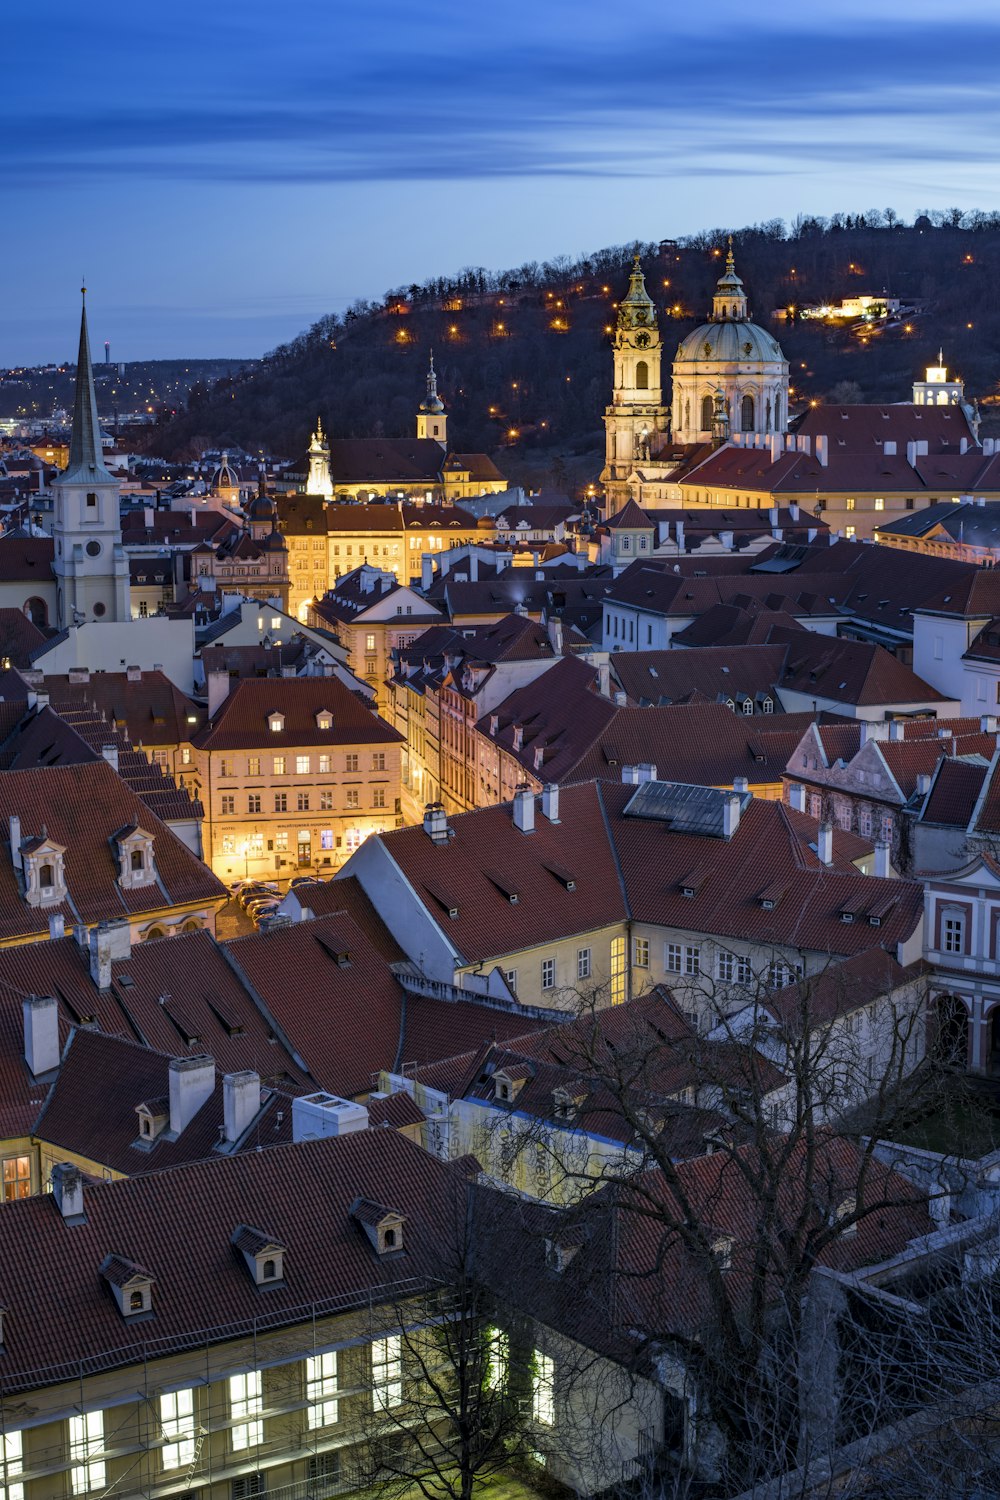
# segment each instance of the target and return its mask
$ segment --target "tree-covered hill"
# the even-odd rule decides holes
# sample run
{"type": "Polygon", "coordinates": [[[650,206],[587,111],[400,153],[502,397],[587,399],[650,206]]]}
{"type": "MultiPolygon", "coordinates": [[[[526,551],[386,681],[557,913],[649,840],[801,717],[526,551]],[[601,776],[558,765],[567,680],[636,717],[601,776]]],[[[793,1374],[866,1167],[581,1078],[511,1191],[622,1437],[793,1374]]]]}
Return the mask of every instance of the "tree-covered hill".
{"type": "MultiPolygon", "coordinates": [[[[388,291],[380,303],[359,303],[342,316],[325,317],[289,344],[211,387],[195,386],[182,413],[149,432],[149,451],[189,458],[211,444],[298,456],[319,414],[331,436],[410,435],[431,348],[451,420],[449,437],[456,448],[492,452],[511,476],[554,459],[572,483],[589,471],[602,444],[601,414],[611,391],[610,335],[632,254],[641,253],[649,289],[660,307],[667,371],[678,341],[707,314],[729,231],[719,229],[682,240],[619,246],[573,260],[567,257],[502,272],[477,270],[388,291]]],[[[776,333],[791,364],[794,409],[813,399],[907,400],[912,381],[943,347],[946,362],[964,377],[968,394],[1000,400],[1000,215],[936,214],[905,227],[889,212],[798,221],[790,231],[780,221],[732,231],[738,268],[749,290],[752,316],[776,333]],[[800,319],[799,306],[882,290],[918,308],[904,320],[863,339],[856,328],[800,319]]]]}

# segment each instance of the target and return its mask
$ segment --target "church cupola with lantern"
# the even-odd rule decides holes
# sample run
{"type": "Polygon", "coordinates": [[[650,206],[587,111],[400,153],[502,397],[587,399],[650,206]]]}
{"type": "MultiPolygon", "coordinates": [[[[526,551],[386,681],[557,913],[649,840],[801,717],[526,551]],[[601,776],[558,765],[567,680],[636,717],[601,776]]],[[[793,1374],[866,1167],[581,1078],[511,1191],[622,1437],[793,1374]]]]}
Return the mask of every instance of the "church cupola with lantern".
{"type": "Polygon", "coordinates": [[[437,442],[447,451],[447,416],[444,405],[437,391],[437,378],[431,350],[426,381],[426,391],[425,398],[419,407],[416,422],[416,438],[421,439],[430,439],[437,442]]]}
{"type": "Polygon", "coordinates": [[[647,290],[638,255],[634,257],[627,294],[619,304],[613,343],[614,359],[614,384],[611,404],[605,409],[606,457],[601,479],[610,503],[624,503],[630,496],[629,480],[639,468],[654,462],[665,441],[669,412],[662,400],[661,377],[662,342],[655,305],[647,290]]]}
{"type": "Polygon", "coordinates": [[[308,467],[307,494],[321,496],[324,500],[328,500],[334,495],[330,469],[330,447],[322,429],[321,421],[318,417],[316,429],[312,435],[307,455],[308,467]]]}
{"type": "Polygon", "coordinates": [[[694,329],[679,345],[672,369],[672,433],[676,443],[691,444],[719,441],[721,435],[784,433],[788,419],[788,364],[775,337],[750,319],[746,291],[736,270],[731,238],[724,271],[717,283],[710,320],[694,329]],[[720,412],[718,398],[721,392],[725,410],[720,412]]]}

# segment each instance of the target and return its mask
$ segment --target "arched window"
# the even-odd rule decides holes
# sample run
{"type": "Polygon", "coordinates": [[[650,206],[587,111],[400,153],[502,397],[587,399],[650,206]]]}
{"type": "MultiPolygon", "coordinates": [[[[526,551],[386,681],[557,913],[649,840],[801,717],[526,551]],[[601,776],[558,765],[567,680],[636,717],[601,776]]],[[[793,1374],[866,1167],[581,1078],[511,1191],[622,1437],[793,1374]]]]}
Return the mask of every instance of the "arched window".
{"type": "Polygon", "coordinates": [[[396,1242],[396,1231],[391,1228],[385,1230],[384,1235],[384,1244],[387,1249],[395,1248],[396,1242]]]}
{"type": "Polygon", "coordinates": [[[264,1261],[262,1272],[262,1279],[267,1280],[274,1279],[276,1275],[276,1262],[272,1259],[268,1259],[264,1261]]]}
{"type": "Polygon", "coordinates": [[[710,431],[713,423],[713,397],[709,394],[703,397],[702,402],[702,414],[701,427],[703,431],[710,431]]]}
{"type": "Polygon", "coordinates": [[[37,626],[44,627],[48,625],[48,610],[45,601],[38,597],[31,597],[25,603],[23,609],[26,616],[37,626]]]}
{"type": "Polygon", "coordinates": [[[139,1291],[134,1291],[130,1293],[130,1311],[139,1311],[143,1310],[144,1302],[143,1292],[139,1291]]]}
{"type": "Polygon", "coordinates": [[[132,871],[141,872],[144,868],[144,853],[140,850],[136,849],[131,852],[130,861],[132,871]]]}
{"type": "Polygon", "coordinates": [[[55,885],[54,868],[51,863],[46,863],[40,866],[39,873],[39,884],[43,887],[51,887],[55,885]]]}
{"type": "Polygon", "coordinates": [[[780,431],[782,426],[781,411],[781,396],[779,394],[775,396],[774,407],[774,427],[776,431],[780,431]]]}
{"type": "Polygon", "coordinates": [[[146,941],[158,939],[164,937],[164,930],[160,927],[154,926],[146,931],[144,935],[144,940],[146,941]]]}
{"type": "Polygon", "coordinates": [[[743,432],[753,432],[755,424],[755,413],[754,398],[748,394],[742,398],[741,409],[741,427],[743,432]]]}
{"type": "Polygon", "coordinates": [[[649,369],[648,364],[645,360],[641,360],[636,364],[635,377],[635,382],[636,388],[644,390],[649,388],[649,369]]]}

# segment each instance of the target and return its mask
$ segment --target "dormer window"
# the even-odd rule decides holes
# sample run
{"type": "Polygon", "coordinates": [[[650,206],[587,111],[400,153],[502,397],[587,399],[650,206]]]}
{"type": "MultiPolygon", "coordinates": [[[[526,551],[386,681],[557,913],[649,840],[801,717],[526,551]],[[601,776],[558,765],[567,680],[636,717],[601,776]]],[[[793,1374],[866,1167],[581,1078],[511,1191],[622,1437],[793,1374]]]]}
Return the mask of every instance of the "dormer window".
{"type": "Polygon", "coordinates": [[[108,1285],[123,1317],[129,1319],[152,1314],[152,1290],[154,1279],[150,1272],[124,1256],[112,1253],[105,1257],[100,1267],[100,1274],[108,1285]]]}
{"type": "Polygon", "coordinates": [[[275,712],[268,716],[268,721],[269,731],[273,733],[281,733],[284,729],[285,717],[283,714],[275,712]]]}
{"type": "Polygon", "coordinates": [[[324,731],[329,731],[332,727],[333,721],[332,714],[328,711],[322,710],[317,712],[316,717],[316,724],[318,729],[324,731]]]}
{"type": "Polygon", "coordinates": [[[498,1069],[493,1073],[494,1097],[498,1100],[504,1102],[513,1102],[523,1088],[528,1076],[528,1069],[519,1066],[515,1068],[504,1068],[498,1069]]]}
{"type": "Polygon", "coordinates": [[[233,1233],[231,1243],[241,1256],[257,1287],[265,1288],[283,1285],[283,1261],[285,1247],[264,1232],[252,1226],[240,1224],[233,1233]]]}
{"type": "Polygon", "coordinates": [[[404,1235],[405,1217],[397,1211],[368,1199],[356,1198],[351,1209],[351,1216],[361,1227],[379,1256],[395,1254],[405,1250],[404,1235]]]}
{"type": "Polygon", "coordinates": [[[65,901],[67,895],[65,877],[64,848],[46,837],[26,840],[21,846],[20,852],[25,883],[25,898],[31,907],[44,907],[58,905],[65,901]]]}
{"type": "Polygon", "coordinates": [[[857,1211],[857,1201],[855,1196],[851,1195],[841,1200],[834,1208],[830,1215],[830,1222],[835,1226],[842,1226],[841,1231],[844,1235],[856,1233],[858,1226],[856,1220],[847,1224],[843,1221],[853,1218],[857,1211]]]}
{"type": "Polygon", "coordinates": [[[719,1233],[713,1236],[710,1243],[710,1252],[713,1260],[720,1271],[730,1271],[732,1264],[732,1255],[735,1241],[733,1236],[719,1233]]]}
{"type": "Polygon", "coordinates": [[[155,883],[156,876],[152,835],[135,823],[120,830],[113,837],[118,849],[119,867],[118,883],[124,889],[140,889],[155,883]]]}
{"type": "Polygon", "coordinates": [[[136,1106],[139,1136],[136,1145],[144,1146],[157,1140],[167,1127],[169,1119],[169,1104],[166,1098],[143,1101],[136,1106]]]}

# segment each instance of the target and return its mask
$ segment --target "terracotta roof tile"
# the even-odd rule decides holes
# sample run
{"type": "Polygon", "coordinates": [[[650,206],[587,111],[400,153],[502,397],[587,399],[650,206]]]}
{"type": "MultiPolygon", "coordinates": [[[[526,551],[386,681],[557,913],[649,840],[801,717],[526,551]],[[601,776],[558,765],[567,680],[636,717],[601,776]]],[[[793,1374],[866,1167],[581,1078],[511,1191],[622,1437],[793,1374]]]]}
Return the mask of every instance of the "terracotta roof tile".
{"type": "Polygon", "coordinates": [[[355,696],[338,678],[245,678],[237,683],[207,726],[192,739],[198,748],[211,751],[260,748],[266,745],[275,748],[354,744],[389,744],[399,742],[403,737],[355,696]],[[277,712],[284,716],[284,726],[276,733],[269,728],[269,716],[277,712]],[[331,729],[319,729],[316,716],[327,710],[332,717],[331,729]]]}

